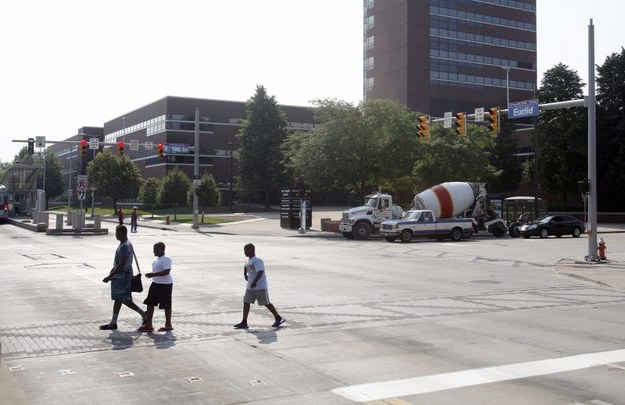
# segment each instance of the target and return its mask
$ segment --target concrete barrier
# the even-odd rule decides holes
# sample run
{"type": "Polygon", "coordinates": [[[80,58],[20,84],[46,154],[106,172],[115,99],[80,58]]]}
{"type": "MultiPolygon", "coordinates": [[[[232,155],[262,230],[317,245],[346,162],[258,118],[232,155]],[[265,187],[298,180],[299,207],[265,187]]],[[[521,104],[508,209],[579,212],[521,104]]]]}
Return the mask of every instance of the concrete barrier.
{"type": "Polygon", "coordinates": [[[55,230],[59,230],[59,231],[63,229],[63,214],[56,214],[56,219],[55,230]]]}
{"type": "Polygon", "coordinates": [[[95,231],[99,231],[101,228],[101,215],[95,215],[94,218],[94,229],[95,231]]]}
{"type": "Polygon", "coordinates": [[[320,221],[321,227],[321,231],[330,232],[339,232],[339,221],[337,220],[332,220],[329,218],[321,218],[320,221]]]}

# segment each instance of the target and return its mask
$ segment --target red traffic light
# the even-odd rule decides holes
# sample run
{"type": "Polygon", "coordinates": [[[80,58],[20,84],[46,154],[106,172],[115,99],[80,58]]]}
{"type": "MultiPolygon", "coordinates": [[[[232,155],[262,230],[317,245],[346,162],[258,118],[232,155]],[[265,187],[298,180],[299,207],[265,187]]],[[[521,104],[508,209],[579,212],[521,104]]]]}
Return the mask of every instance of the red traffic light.
{"type": "Polygon", "coordinates": [[[84,139],[83,138],[80,142],[80,148],[81,156],[85,157],[87,154],[87,141],[84,139]]]}
{"type": "Polygon", "coordinates": [[[123,155],[124,153],[124,143],[123,141],[119,141],[117,144],[117,151],[119,155],[123,155]]]}
{"type": "Polygon", "coordinates": [[[163,157],[164,155],[164,145],[162,144],[158,144],[157,149],[157,156],[159,159],[163,157]]]}

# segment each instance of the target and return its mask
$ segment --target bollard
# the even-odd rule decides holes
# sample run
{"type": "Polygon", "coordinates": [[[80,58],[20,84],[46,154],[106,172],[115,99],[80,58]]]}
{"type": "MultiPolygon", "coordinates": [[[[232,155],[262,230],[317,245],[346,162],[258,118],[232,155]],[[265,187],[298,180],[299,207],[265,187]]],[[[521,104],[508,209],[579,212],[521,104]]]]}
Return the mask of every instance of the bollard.
{"type": "Polygon", "coordinates": [[[95,215],[94,218],[94,229],[95,231],[99,231],[101,228],[101,215],[95,215]]]}
{"type": "Polygon", "coordinates": [[[171,224],[170,223],[170,217],[168,214],[165,219],[167,225],[171,224]]]}
{"type": "Polygon", "coordinates": [[[55,229],[58,230],[62,230],[63,228],[63,215],[61,214],[56,214],[56,224],[55,229]]]}

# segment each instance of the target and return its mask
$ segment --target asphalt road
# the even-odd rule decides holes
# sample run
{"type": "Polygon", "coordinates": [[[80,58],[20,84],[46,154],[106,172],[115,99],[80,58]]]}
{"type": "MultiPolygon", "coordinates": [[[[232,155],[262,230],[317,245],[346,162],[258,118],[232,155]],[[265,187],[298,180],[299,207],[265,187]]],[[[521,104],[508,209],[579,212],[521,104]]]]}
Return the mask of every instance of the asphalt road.
{"type": "MultiPolygon", "coordinates": [[[[3,292],[0,296],[1,403],[64,404],[142,404],[150,402],[196,404],[347,404],[361,402],[372,404],[622,404],[625,392],[622,382],[625,375],[625,289],[618,287],[625,268],[625,233],[605,233],[610,262],[598,264],[582,263],[587,250],[587,238],[522,239],[481,237],[459,242],[416,241],[406,244],[378,240],[351,241],[313,229],[305,234],[279,228],[275,213],[254,219],[193,230],[188,226],[142,222],[138,234],[130,234],[144,273],[150,269],[153,243],[163,240],[173,261],[174,295],[173,332],[142,334],[135,331],[141,322],[135,312],[122,308],[117,331],[100,331],[97,326],[110,320],[112,304],[107,286],[100,281],[111,267],[116,242],[112,232],[109,236],[48,236],[11,226],[0,226],[0,274],[3,292]],[[243,244],[255,242],[258,255],[265,260],[272,301],[287,321],[282,328],[271,328],[272,318],[266,308],[253,306],[247,332],[231,328],[241,319],[243,244]]],[[[163,311],[156,311],[155,326],[163,323],[163,311]]],[[[146,292],[134,296],[140,304],[146,292]]]]}

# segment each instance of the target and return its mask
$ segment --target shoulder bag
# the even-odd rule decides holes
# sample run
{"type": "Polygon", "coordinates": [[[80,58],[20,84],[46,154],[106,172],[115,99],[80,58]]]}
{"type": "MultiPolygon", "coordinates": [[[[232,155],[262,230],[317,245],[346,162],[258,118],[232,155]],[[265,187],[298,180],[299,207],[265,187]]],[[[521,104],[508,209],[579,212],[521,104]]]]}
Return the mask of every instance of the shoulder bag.
{"type": "Polygon", "coordinates": [[[141,274],[138,260],[133,248],[133,256],[135,260],[137,266],[138,272],[138,274],[132,276],[131,285],[131,291],[139,293],[143,291],[142,279],[141,278],[142,274],[141,274]]]}

